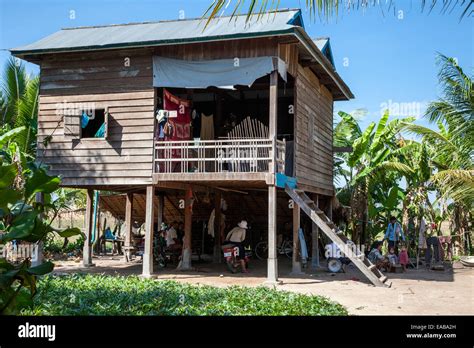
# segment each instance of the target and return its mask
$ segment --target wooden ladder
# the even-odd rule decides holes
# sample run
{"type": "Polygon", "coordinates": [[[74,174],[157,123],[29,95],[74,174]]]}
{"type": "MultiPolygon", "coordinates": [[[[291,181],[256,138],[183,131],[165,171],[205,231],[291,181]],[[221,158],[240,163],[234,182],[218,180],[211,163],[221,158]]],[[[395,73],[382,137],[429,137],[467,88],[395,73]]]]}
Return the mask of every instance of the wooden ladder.
{"type": "Polygon", "coordinates": [[[285,190],[287,193],[293,200],[316,224],[326,235],[331,240],[335,243],[341,252],[346,251],[345,256],[349,258],[354,264],[375,286],[390,287],[391,283],[387,282],[387,278],[374,264],[373,265],[357,247],[354,252],[353,248],[347,247],[346,243],[348,239],[323,212],[315,204],[305,193],[302,189],[291,188],[286,185],[285,190]]]}

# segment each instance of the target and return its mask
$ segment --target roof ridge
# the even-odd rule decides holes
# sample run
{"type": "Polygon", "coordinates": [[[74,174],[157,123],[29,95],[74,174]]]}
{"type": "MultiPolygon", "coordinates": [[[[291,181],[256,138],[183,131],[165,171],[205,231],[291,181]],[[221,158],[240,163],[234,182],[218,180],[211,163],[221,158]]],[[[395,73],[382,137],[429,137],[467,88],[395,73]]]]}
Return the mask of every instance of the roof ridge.
{"type": "MultiPolygon", "coordinates": [[[[116,24],[99,25],[85,26],[71,27],[61,28],[61,30],[75,30],[79,29],[100,28],[108,27],[125,26],[135,25],[152,24],[164,23],[175,22],[182,22],[189,21],[204,20],[209,17],[193,17],[195,18],[176,19],[153,21],[136,22],[116,24]]],[[[285,8],[283,9],[274,10],[265,12],[263,15],[275,13],[280,13],[294,11],[302,11],[298,8],[285,8]]],[[[233,15],[228,15],[226,16],[219,16],[214,18],[214,20],[225,18],[229,18],[233,15]]],[[[233,16],[235,17],[246,16],[249,14],[239,14],[233,16]]],[[[259,14],[255,13],[251,16],[256,16],[259,14]]]]}

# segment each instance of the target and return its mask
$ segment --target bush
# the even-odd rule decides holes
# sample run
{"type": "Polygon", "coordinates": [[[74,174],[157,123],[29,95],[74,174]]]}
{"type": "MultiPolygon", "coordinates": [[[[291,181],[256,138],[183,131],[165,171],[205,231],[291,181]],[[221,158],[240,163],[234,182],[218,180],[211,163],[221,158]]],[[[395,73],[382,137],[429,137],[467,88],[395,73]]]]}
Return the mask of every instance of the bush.
{"type": "Polygon", "coordinates": [[[119,277],[100,275],[76,275],[62,276],[45,276],[39,281],[38,292],[32,307],[22,311],[22,315],[263,315],[267,316],[280,315],[305,315],[309,316],[324,315],[347,315],[346,309],[341,305],[335,303],[323,297],[298,294],[261,287],[256,288],[242,287],[219,288],[208,286],[183,284],[175,281],[158,281],[151,279],[142,279],[136,276],[119,277]]]}
{"type": "Polygon", "coordinates": [[[44,247],[44,252],[55,254],[55,253],[59,254],[60,253],[68,254],[72,253],[74,254],[78,252],[82,252],[83,247],[84,243],[84,237],[80,236],[74,240],[69,240],[66,246],[64,248],[64,238],[56,238],[56,236],[51,236],[45,240],[44,247]]]}

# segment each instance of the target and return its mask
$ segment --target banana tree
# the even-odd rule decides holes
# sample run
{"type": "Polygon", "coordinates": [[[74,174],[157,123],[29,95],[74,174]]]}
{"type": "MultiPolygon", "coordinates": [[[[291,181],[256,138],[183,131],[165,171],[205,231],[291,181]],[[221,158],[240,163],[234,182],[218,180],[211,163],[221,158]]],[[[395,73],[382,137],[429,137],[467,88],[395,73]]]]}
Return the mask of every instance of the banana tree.
{"type": "MultiPolygon", "coordinates": [[[[346,127],[353,130],[357,137],[352,143],[353,151],[347,157],[347,165],[354,174],[349,184],[352,188],[351,201],[351,221],[352,239],[356,242],[365,243],[368,218],[369,193],[386,179],[388,173],[404,174],[411,173],[412,169],[408,166],[398,161],[397,157],[402,150],[398,145],[396,136],[402,128],[405,123],[412,122],[414,118],[388,120],[389,116],[388,111],[383,115],[377,124],[373,122],[362,132],[355,119],[351,115],[341,112],[339,114],[345,124],[342,128],[346,127]]],[[[396,186],[396,178],[387,181],[389,185],[396,186]]]]}

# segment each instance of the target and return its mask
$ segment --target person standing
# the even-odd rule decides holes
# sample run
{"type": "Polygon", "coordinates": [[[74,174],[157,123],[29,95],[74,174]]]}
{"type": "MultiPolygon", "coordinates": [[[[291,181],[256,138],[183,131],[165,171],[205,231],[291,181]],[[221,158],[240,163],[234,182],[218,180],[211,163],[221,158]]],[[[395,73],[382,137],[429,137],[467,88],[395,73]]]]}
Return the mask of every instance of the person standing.
{"type": "Polygon", "coordinates": [[[425,259],[425,263],[427,268],[431,268],[433,256],[436,264],[438,264],[440,260],[440,248],[439,239],[437,235],[436,226],[435,224],[429,224],[429,225],[426,231],[426,244],[425,259]]]}
{"type": "Polygon", "coordinates": [[[394,216],[391,216],[390,219],[384,238],[388,241],[388,249],[393,248],[391,247],[395,248],[396,253],[398,250],[398,244],[400,240],[400,238],[404,241],[405,241],[405,237],[402,228],[401,224],[398,222],[394,216]]]}

